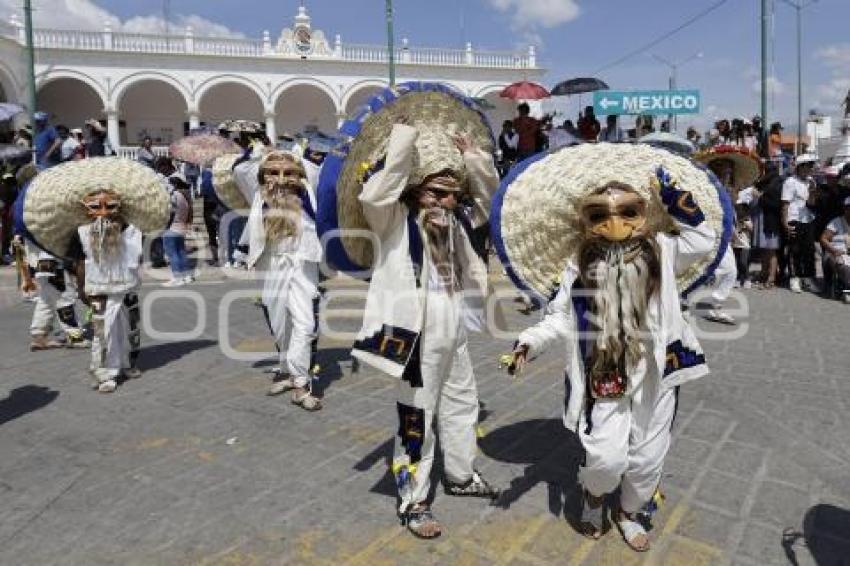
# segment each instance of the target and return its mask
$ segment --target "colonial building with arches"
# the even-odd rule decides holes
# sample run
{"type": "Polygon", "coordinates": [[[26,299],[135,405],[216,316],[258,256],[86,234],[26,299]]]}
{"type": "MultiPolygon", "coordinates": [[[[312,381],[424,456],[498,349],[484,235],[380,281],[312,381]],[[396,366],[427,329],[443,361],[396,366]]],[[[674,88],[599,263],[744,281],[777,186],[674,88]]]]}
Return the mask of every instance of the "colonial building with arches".
{"type": "MultiPolygon", "coordinates": [[[[100,31],[34,29],[37,108],[51,113],[53,122],[75,127],[92,117],[106,122],[111,145],[128,154],[147,135],[163,146],[200,124],[215,124],[226,118],[252,119],[264,123],[270,138],[312,127],[331,134],[341,120],[378,89],[387,85],[387,47],[346,44],[338,34],[331,40],[320,30],[313,28],[306,8],[300,7],[291,27],[283,29],[276,40],[266,31],[261,39],[244,39],[196,37],[190,27],[175,35],[150,35],[116,32],[107,27],[100,31]]],[[[496,128],[500,120],[514,115],[514,103],[497,95],[504,86],[518,80],[540,80],[545,72],[537,64],[533,46],[521,53],[482,51],[467,43],[465,49],[420,48],[403,38],[395,51],[398,80],[432,80],[448,83],[470,96],[483,99],[486,112],[496,128]]],[[[15,16],[8,22],[0,22],[0,100],[25,103],[27,96],[25,33],[20,20],[15,16]]]]}

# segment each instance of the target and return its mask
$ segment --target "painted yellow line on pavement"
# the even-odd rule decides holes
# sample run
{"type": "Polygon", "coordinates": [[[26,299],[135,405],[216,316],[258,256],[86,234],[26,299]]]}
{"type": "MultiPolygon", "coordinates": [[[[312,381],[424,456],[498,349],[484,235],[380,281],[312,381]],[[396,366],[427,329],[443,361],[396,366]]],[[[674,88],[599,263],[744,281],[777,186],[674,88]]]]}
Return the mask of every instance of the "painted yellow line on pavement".
{"type": "Polygon", "coordinates": [[[588,557],[599,541],[588,538],[586,538],[571,555],[568,564],[570,566],[581,566],[588,557]]]}
{"type": "Polygon", "coordinates": [[[371,564],[371,556],[388,544],[402,533],[403,529],[394,529],[385,535],[379,536],[374,539],[362,549],[344,562],[353,566],[366,565],[371,564]]]}
{"type": "Polygon", "coordinates": [[[510,564],[516,556],[523,548],[527,544],[533,539],[544,525],[547,519],[547,515],[541,515],[531,521],[530,525],[512,542],[500,560],[500,564],[510,564]]]}

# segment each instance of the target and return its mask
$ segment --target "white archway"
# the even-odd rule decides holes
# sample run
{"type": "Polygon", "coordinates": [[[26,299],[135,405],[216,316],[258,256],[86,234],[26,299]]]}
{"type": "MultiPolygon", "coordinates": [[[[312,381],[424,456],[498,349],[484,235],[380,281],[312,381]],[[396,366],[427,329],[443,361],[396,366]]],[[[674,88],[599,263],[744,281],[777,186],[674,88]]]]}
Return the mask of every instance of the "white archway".
{"type": "Polygon", "coordinates": [[[51,77],[41,83],[36,92],[36,108],[49,113],[51,122],[55,125],[64,125],[70,128],[83,128],[85,121],[93,118],[98,120],[103,116],[104,108],[104,100],[91,84],[74,77],[63,77],[57,78],[51,77]]]}
{"type": "Polygon", "coordinates": [[[351,86],[342,97],[341,106],[346,117],[350,116],[373,95],[387,87],[387,83],[380,81],[368,80],[370,81],[362,81],[351,86]]]}
{"type": "Polygon", "coordinates": [[[280,91],[274,100],[275,124],[278,135],[288,132],[294,134],[309,128],[316,128],[326,134],[333,134],[337,131],[338,117],[338,107],[335,99],[330,92],[310,82],[293,84],[280,91]]]}
{"type": "Polygon", "coordinates": [[[264,123],[264,105],[261,96],[253,89],[240,82],[222,81],[198,91],[197,95],[199,116],[202,122],[214,127],[223,120],[230,119],[243,119],[256,121],[262,124],[264,123]]]}
{"type": "Polygon", "coordinates": [[[121,145],[140,144],[144,137],[151,136],[155,145],[166,145],[184,136],[188,128],[188,103],[184,92],[182,92],[171,83],[154,78],[135,81],[127,85],[119,91],[115,106],[123,123],[120,134],[121,145]]]}

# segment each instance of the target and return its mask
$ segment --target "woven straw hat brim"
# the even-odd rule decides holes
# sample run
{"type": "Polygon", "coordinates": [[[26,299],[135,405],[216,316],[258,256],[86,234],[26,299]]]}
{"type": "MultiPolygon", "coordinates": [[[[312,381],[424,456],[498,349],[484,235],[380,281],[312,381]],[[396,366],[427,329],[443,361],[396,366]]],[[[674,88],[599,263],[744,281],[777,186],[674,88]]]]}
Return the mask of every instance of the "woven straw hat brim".
{"type": "Polygon", "coordinates": [[[760,158],[748,149],[735,146],[719,146],[693,155],[693,159],[707,166],[713,161],[723,159],[729,160],[733,163],[734,171],[734,189],[743,189],[753,185],[763,175],[763,167],[760,158]]]}
{"type": "Polygon", "coordinates": [[[240,210],[249,208],[250,204],[240,190],[235,178],[233,167],[240,155],[231,155],[220,156],[214,160],[212,166],[212,180],[214,191],[221,202],[227,207],[232,210],[240,210]]]}
{"type": "Polygon", "coordinates": [[[417,142],[417,147],[428,147],[426,151],[416,153],[428,156],[423,163],[418,155],[414,173],[426,172],[444,162],[448,168],[458,163],[459,153],[447,135],[457,133],[467,134],[482,149],[491,153],[494,146],[493,136],[486,119],[472,100],[448,86],[436,83],[410,82],[386,89],[374,96],[339,129],[344,142],[329,153],[324,164],[319,184],[317,222],[321,235],[340,228],[342,237],[329,239],[327,249],[328,261],[338,269],[351,272],[370,268],[373,263],[373,251],[369,240],[352,234],[369,229],[358,197],[362,189],[361,177],[362,164],[375,164],[386,155],[391,130],[403,117],[409,124],[419,129],[422,142],[417,142]],[[437,142],[436,132],[440,132],[445,141],[437,142]]]}
{"type": "Polygon", "coordinates": [[[120,199],[120,213],[124,219],[144,233],[152,233],[165,229],[170,211],[170,199],[160,178],[153,170],[138,162],[118,157],[96,157],[57,165],[38,174],[27,189],[23,210],[24,224],[38,245],[51,253],[60,257],[66,256],[69,244],[79,226],[91,222],[81,202],[84,196],[96,190],[111,190],[116,192],[120,199]]]}
{"type": "Polygon", "coordinates": [[[682,188],[691,192],[716,234],[714,250],[681,273],[677,273],[677,285],[683,293],[689,292],[704,281],[719,262],[731,236],[732,219],[731,206],[727,193],[708,172],[687,159],[665,150],[644,145],[599,143],[579,145],[536,156],[516,166],[503,181],[494,199],[491,215],[491,232],[496,249],[509,275],[518,287],[542,298],[550,297],[566,264],[575,259],[581,236],[578,206],[582,198],[606,183],[616,181],[630,185],[650,203],[649,222],[665,232],[674,226],[654,193],[651,183],[658,166],[663,166],[682,188]]]}

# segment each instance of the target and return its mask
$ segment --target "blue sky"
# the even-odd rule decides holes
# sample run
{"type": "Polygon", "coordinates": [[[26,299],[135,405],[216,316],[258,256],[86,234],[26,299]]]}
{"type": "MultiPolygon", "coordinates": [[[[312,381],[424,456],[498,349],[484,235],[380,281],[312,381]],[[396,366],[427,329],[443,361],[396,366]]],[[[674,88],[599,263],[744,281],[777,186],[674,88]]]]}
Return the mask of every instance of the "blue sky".
{"type": "MultiPolygon", "coordinates": [[[[719,0],[395,0],[396,37],[408,37],[413,45],[460,47],[468,40],[478,47],[501,50],[519,48],[531,42],[538,44],[540,62],[549,69],[546,82],[549,87],[561,79],[592,74],[623,55],[670,30],[719,0]]],[[[670,69],[652,58],[653,53],[677,62],[701,51],[705,55],[680,67],[677,81],[680,87],[702,90],[704,114],[696,120],[700,126],[717,116],[751,115],[759,110],[759,0],[729,0],[713,12],[655,47],[599,74],[613,88],[666,88],[670,69]]],[[[819,0],[804,10],[803,64],[804,68],[804,114],[812,107],[837,116],[840,102],[850,85],[850,0],[819,0]]],[[[290,25],[299,0],[171,0],[171,19],[177,22],[194,21],[194,27],[204,29],[204,20],[241,34],[257,38],[267,28],[275,37],[282,28],[290,25]]],[[[344,42],[381,43],[385,40],[384,0],[305,0],[315,27],[331,35],[341,33],[344,42]]],[[[789,125],[796,121],[796,70],[795,11],[780,0],[770,0],[776,9],[772,24],[774,52],[770,62],[776,86],[770,96],[770,117],[789,125]]],[[[161,25],[162,0],[33,0],[35,7],[43,6],[36,21],[58,20],[63,8],[93,20],[102,19],[103,11],[141,27],[161,25]]],[[[21,4],[18,0],[0,0],[0,8],[21,4]]],[[[225,29],[210,25],[214,33],[225,29]]]]}

